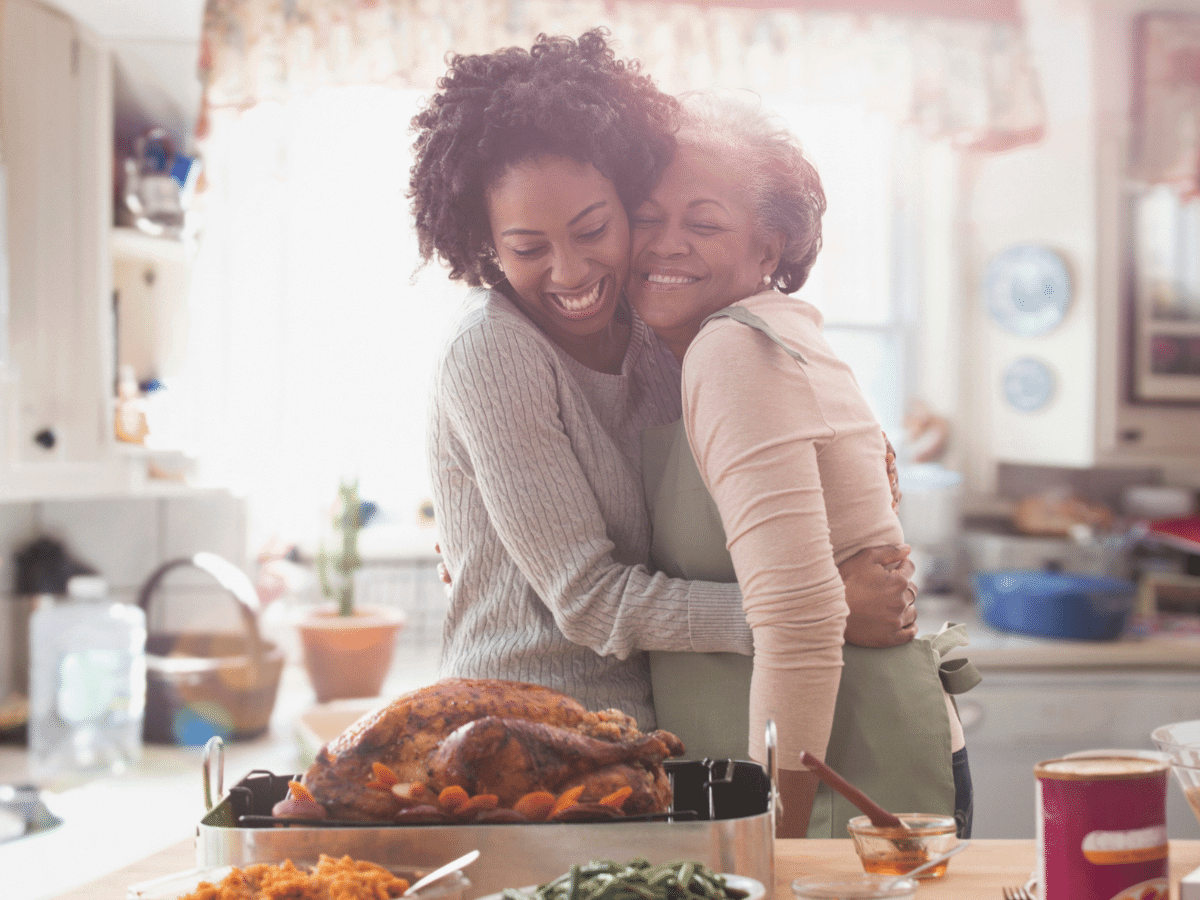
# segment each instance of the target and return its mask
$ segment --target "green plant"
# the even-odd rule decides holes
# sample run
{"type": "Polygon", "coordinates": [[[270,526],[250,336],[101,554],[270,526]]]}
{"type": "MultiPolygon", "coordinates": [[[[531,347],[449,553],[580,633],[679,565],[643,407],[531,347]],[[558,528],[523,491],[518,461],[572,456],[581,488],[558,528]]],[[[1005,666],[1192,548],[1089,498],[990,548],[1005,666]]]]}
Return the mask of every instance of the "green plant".
{"type": "Polygon", "coordinates": [[[335,535],[340,535],[340,550],[335,553],[328,552],[323,541],[316,554],[315,563],[322,591],[326,597],[337,602],[339,615],[350,616],[354,610],[354,572],[363,566],[358,547],[359,532],[364,524],[363,505],[359,497],[357,480],[350,482],[344,481],[339,484],[338,501],[332,517],[332,525],[335,535]]]}

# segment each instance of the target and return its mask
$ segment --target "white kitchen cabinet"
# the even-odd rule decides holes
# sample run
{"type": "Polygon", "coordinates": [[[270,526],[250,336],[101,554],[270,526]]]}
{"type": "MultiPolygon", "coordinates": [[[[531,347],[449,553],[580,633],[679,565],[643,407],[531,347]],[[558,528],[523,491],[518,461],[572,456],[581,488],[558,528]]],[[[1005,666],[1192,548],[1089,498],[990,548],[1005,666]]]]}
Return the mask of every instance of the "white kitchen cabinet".
{"type": "MultiPolygon", "coordinates": [[[[966,735],[975,794],[974,836],[980,838],[1033,838],[1035,829],[1035,778],[1032,770],[1037,762],[1080,751],[1098,749],[1153,750],[1150,732],[1156,727],[1170,722],[1200,718],[1200,670],[1141,670],[1137,669],[996,671],[984,669],[984,682],[957,700],[966,735]]],[[[1200,839],[1200,828],[1172,775],[1168,784],[1168,831],[1171,838],[1200,839]]]]}
{"type": "Polygon", "coordinates": [[[1096,274],[1099,304],[1099,345],[1112,351],[1100,354],[1097,375],[1097,438],[1100,462],[1110,464],[1176,463],[1177,476],[1183,483],[1194,484],[1199,468],[1196,436],[1200,431],[1200,402],[1140,403],[1131,398],[1136,338],[1129,335],[1137,314],[1131,307],[1132,272],[1136,187],[1126,179],[1133,166],[1136,97],[1135,20],[1142,13],[1172,8],[1193,13],[1200,12],[1198,0],[1164,4],[1158,0],[1094,0],[1094,38],[1096,66],[1094,77],[1098,129],[1096,151],[1099,190],[1096,225],[1099,243],[1096,274]]]}
{"type": "MultiPolygon", "coordinates": [[[[1143,11],[1168,8],[1197,12],[1200,0],[1064,0],[1053,3],[1021,3],[1032,65],[1036,68],[1047,116],[1044,140],[1008,153],[969,155],[964,159],[961,209],[954,225],[962,243],[966,280],[961,302],[963,354],[958,379],[942,376],[958,396],[944,408],[956,409],[952,465],[964,472],[973,491],[988,493],[994,489],[998,462],[1078,468],[1097,466],[1161,466],[1172,483],[1197,484],[1200,474],[1196,437],[1200,430],[1200,403],[1143,403],[1131,399],[1131,189],[1128,181],[1135,107],[1134,20],[1143,11]],[[988,262],[1008,246],[1039,243],[1062,254],[1068,264],[1072,296],[1063,321],[1046,333],[1029,337],[1008,332],[987,313],[980,294],[988,262]],[[1018,409],[1006,400],[1004,384],[1009,368],[1026,357],[1046,364],[1055,381],[1050,399],[1037,410],[1018,409]]],[[[942,360],[925,360],[926,369],[942,360]]]]}
{"type": "Polygon", "coordinates": [[[31,0],[2,0],[3,26],[0,36],[0,150],[7,175],[7,222],[10,301],[0,464],[0,495],[6,499],[103,490],[120,481],[122,461],[113,453],[111,391],[113,367],[111,311],[111,263],[107,243],[112,220],[112,66],[105,43],[68,18],[31,0]]]}
{"type": "Polygon", "coordinates": [[[139,378],[161,377],[161,355],[179,350],[178,329],[160,319],[149,299],[167,292],[182,294],[187,279],[179,242],[140,240],[113,229],[113,60],[109,44],[73,20],[33,0],[0,0],[0,158],[6,171],[9,296],[6,347],[0,367],[0,500],[186,491],[180,483],[148,478],[153,455],[139,446],[119,443],[114,436],[115,379],[120,346],[132,351],[139,378]],[[143,284],[151,298],[126,291],[130,314],[123,317],[125,340],[117,332],[115,256],[127,284],[143,284]]]}
{"type": "Polygon", "coordinates": [[[181,240],[150,235],[131,227],[113,228],[111,243],[115,310],[115,352],[118,366],[131,366],[139,383],[154,379],[169,381],[179,373],[186,344],[188,329],[186,302],[191,273],[191,263],[188,246],[181,240]]]}

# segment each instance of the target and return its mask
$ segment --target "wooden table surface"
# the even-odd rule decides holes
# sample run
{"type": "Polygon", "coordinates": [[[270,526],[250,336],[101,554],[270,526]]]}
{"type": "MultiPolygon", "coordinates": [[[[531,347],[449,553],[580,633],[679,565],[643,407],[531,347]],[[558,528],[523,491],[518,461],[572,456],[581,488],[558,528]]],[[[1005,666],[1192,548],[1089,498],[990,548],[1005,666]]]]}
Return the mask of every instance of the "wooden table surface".
{"type": "MultiPolygon", "coordinates": [[[[1002,887],[1019,885],[1028,878],[1034,862],[1034,843],[1030,840],[974,840],[971,847],[953,859],[943,881],[922,883],[918,893],[920,900],[999,900],[1002,887]]],[[[782,840],[777,843],[776,900],[791,900],[790,882],[798,876],[854,874],[862,871],[849,840],[782,840]]],[[[128,885],[192,868],[195,864],[194,842],[189,840],[170,847],[135,864],[60,896],[57,900],[125,900],[128,885]]],[[[1170,846],[1172,898],[1178,900],[1178,879],[1200,866],[1200,841],[1171,841],[1170,846]]]]}

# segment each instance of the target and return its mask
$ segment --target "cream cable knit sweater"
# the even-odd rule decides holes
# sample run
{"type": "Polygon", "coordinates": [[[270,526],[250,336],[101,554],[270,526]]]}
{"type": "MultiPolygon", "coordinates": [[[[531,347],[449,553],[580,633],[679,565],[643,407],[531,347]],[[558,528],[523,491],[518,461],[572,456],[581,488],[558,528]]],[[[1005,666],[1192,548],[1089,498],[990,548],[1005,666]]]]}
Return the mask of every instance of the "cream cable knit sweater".
{"type": "Polygon", "coordinates": [[[648,570],[650,532],[640,473],[640,431],[680,417],[679,365],[639,318],[634,317],[631,341],[619,376],[591,371],[568,356],[497,291],[475,291],[438,364],[433,391],[428,451],[442,552],[453,577],[440,672],[444,676],[492,677],[541,683],[571,695],[591,709],[618,708],[635,717],[643,729],[656,725],[644,650],[752,652],[752,640],[736,585],[672,579],[648,570]]]}

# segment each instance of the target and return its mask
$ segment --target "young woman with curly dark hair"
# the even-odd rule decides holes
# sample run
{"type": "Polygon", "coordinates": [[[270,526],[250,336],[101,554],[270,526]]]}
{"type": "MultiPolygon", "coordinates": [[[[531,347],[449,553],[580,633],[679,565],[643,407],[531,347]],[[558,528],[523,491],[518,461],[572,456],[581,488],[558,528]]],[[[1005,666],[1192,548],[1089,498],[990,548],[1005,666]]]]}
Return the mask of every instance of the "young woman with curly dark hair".
{"type": "Polygon", "coordinates": [[[453,56],[448,73],[438,82],[440,91],[412,122],[417,134],[410,195],[423,258],[440,257],[450,268],[449,276],[474,286],[499,284],[505,277],[499,265],[484,195],[495,179],[516,164],[539,158],[556,157],[591,166],[609,181],[627,209],[637,205],[653,186],[674,149],[671,134],[675,99],[657,89],[649,77],[640,74],[638,62],[617,60],[601,29],[585,32],[578,40],[542,35],[529,51],[514,47],[483,55],[453,56]]]}
{"type": "MultiPolygon", "coordinates": [[[[671,578],[648,569],[651,536],[641,478],[640,433],[680,418],[679,362],[629,307],[624,295],[629,268],[629,211],[645,198],[672,155],[674,103],[631,63],[617,60],[600,31],[574,39],[540,37],[531,50],[512,48],[477,56],[455,56],[428,107],[414,119],[416,159],[409,184],[422,255],[444,261],[453,277],[476,286],[438,364],[432,397],[429,454],[441,548],[452,579],[440,674],[531,681],[561,690],[593,709],[620,708],[646,729],[656,726],[645,650],[752,653],[752,640],[736,585],[671,578]]],[[[860,597],[880,641],[899,641],[912,626],[877,608],[881,594],[901,599],[912,567],[888,571],[881,562],[903,558],[893,550],[872,550],[847,561],[841,570],[851,608],[860,597]]]]}
{"type": "Polygon", "coordinates": [[[655,723],[645,648],[689,648],[750,653],[751,639],[735,586],[674,580],[647,570],[650,536],[638,468],[639,431],[679,417],[679,365],[623,301],[630,249],[627,208],[642,201],[671,155],[671,100],[632,64],[616,59],[603,34],[594,30],[578,39],[540,37],[531,50],[510,48],[483,55],[453,57],[436,94],[414,121],[416,136],[410,191],[422,255],[444,261],[452,277],[485,288],[472,293],[434,374],[429,449],[440,545],[452,579],[440,674],[531,681],[563,691],[593,709],[619,708],[650,729],[655,723]]]}

